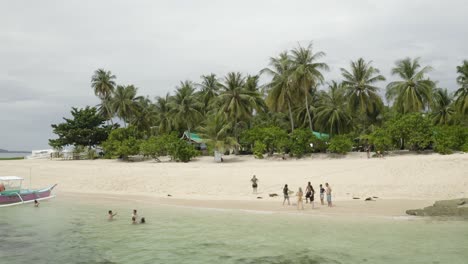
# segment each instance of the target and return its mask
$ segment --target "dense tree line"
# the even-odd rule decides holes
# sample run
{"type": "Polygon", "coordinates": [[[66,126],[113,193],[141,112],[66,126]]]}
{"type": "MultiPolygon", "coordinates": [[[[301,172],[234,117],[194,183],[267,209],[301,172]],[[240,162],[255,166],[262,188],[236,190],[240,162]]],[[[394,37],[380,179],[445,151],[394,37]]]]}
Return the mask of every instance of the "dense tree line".
{"type": "Polygon", "coordinates": [[[457,86],[454,93],[438,86],[436,81],[430,78],[431,67],[420,63],[420,58],[406,58],[397,61],[391,71],[396,80],[385,85],[386,78],[372,63],[361,58],[350,62],[349,66],[341,69],[342,80],[325,80],[322,74],[330,69],[324,61],[325,55],[322,51],[316,53],[310,45],[306,47],[300,46],[271,58],[268,66],[255,75],[247,75],[237,72],[230,72],[221,78],[213,74],[202,75],[200,82],[181,81],[174,93],[152,99],[138,95],[138,89],[133,85],[118,85],[115,74],[100,68],[92,75],[91,85],[101,102],[98,106],[100,116],[112,124],[117,117],[125,128],[131,127],[138,136],[137,140],[166,135],[173,133],[180,135],[185,131],[197,131],[213,149],[220,151],[232,150],[237,153],[243,150],[252,150],[259,156],[276,151],[300,156],[309,152],[326,150],[341,153],[363,144],[371,144],[377,149],[385,150],[397,148],[419,150],[431,147],[443,153],[468,148],[466,128],[468,124],[468,60],[457,67],[457,86]],[[301,133],[307,133],[299,137],[307,142],[315,142],[314,147],[300,146],[294,143],[301,133]],[[313,131],[329,134],[330,138],[325,142],[314,137],[313,131]],[[441,138],[454,138],[454,133],[462,137],[459,141],[442,143],[441,138]],[[259,82],[259,75],[269,76],[269,81],[261,86],[259,82]],[[387,105],[381,95],[385,94],[387,105]]]}

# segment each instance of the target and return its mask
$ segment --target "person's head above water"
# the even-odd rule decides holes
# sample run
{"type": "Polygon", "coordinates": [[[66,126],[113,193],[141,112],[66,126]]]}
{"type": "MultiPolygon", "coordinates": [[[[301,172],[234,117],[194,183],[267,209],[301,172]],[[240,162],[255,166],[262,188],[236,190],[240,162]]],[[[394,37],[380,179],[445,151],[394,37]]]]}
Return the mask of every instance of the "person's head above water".
{"type": "Polygon", "coordinates": [[[109,209],[108,214],[112,214],[112,210],[110,210],[109,209]]]}
{"type": "Polygon", "coordinates": [[[140,221],[141,225],[142,224],[146,223],[145,219],[143,216],[140,221]]]}

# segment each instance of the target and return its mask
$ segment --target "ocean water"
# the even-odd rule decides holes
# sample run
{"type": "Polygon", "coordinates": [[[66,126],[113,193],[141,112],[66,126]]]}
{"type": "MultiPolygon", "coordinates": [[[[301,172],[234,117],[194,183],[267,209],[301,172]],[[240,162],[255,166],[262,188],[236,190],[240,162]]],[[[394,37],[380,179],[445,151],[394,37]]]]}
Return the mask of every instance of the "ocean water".
{"type": "Polygon", "coordinates": [[[6,158],[21,157],[25,157],[29,155],[31,155],[31,153],[21,153],[10,152],[6,153],[0,153],[0,158],[6,158]]]}
{"type": "Polygon", "coordinates": [[[39,208],[28,205],[4,208],[0,208],[0,263],[163,263],[273,263],[277,264],[296,263],[306,264],[327,263],[428,263],[468,264],[468,222],[452,220],[359,218],[347,219],[308,215],[202,209],[162,206],[107,200],[91,205],[91,201],[58,197],[52,200],[42,202],[39,208]],[[135,206],[148,223],[134,225],[130,223],[131,211],[135,206]],[[118,213],[114,221],[108,221],[106,215],[109,208],[118,213]]]}

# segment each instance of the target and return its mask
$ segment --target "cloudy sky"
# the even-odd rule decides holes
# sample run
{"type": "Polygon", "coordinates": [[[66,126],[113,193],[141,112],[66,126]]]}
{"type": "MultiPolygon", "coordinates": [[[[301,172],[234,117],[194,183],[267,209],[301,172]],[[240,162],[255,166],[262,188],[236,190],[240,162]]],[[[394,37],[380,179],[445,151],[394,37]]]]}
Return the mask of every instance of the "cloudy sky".
{"type": "Polygon", "coordinates": [[[385,1],[329,0],[281,1],[229,0],[184,1],[178,0],[156,1],[98,1],[94,0],[50,1],[0,0],[0,148],[15,150],[26,150],[48,148],[48,139],[53,137],[50,124],[60,122],[63,116],[68,116],[71,106],[94,105],[98,103],[90,87],[90,78],[94,70],[102,67],[115,73],[118,84],[135,84],[142,95],[159,96],[172,91],[179,81],[187,79],[198,81],[200,75],[213,72],[220,76],[231,70],[254,74],[267,65],[269,58],[300,43],[304,45],[312,41],[316,51],[324,51],[327,55],[324,59],[332,69],[325,74],[327,80],[340,79],[339,68],[348,66],[350,61],[362,57],[373,62],[389,80],[390,70],[396,60],[409,56],[422,58],[422,63],[433,67],[430,77],[452,91],[457,87],[455,67],[468,57],[468,1],[395,0],[385,1]]]}

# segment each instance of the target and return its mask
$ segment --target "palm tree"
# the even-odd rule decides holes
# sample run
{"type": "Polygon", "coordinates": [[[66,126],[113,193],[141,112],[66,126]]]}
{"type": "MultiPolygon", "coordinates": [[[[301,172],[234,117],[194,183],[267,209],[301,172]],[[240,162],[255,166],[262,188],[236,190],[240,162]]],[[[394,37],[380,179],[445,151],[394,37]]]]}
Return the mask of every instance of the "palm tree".
{"type": "Polygon", "coordinates": [[[392,75],[397,75],[403,80],[389,83],[387,86],[386,96],[389,101],[393,100],[397,111],[401,113],[419,112],[425,110],[429,105],[431,101],[432,92],[434,84],[430,79],[425,78],[425,74],[429,72],[432,68],[430,66],[420,67],[419,58],[412,59],[406,58],[396,62],[396,67],[392,69],[392,75]]]}
{"type": "Polygon", "coordinates": [[[320,83],[323,83],[324,78],[320,70],[330,70],[327,64],[320,62],[316,61],[326,55],[322,52],[312,53],[312,44],[310,44],[305,48],[301,46],[296,48],[291,51],[292,55],[291,57],[292,63],[291,82],[304,92],[305,103],[309,124],[310,130],[314,129],[313,128],[312,119],[310,112],[309,105],[309,95],[312,87],[316,86],[320,83]]]}
{"type": "Polygon", "coordinates": [[[270,110],[277,112],[284,112],[287,108],[291,127],[291,131],[294,131],[294,120],[292,110],[292,106],[295,101],[298,101],[298,92],[292,84],[290,78],[292,63],[287,52],[282,52],[278,58],[270,58],[270,64],[271,68],[265,68],[260,71],[261,74],[267,74],[272,76],[272,80],[265,86],[267,90],[267,96],[265,101],[270,110]]]}
{"type": "Polygon", "coordinates": [[[91,80],[91,85],[94,90],[95,95],[99,97],[102,101],[103,100],[109,97],[113,92],[116,85],[115,81],[116,77],[116,76],[111,73],[110,71],[106,71],[103,69],[99,69],[94,72],[94,74],[91,80]]]}
{"type": "Polygon", "coordinates": [[[351,61],[350,66],[351,67],[350,71],[343,68],[341,68],[342,75],[344,79],[342,83],[346,86],[345,97],[348,99],[350,110],[355,112],[366,119],[375,112],[383,107],[382,101],[378,93],[379,89],[375,84],[380,81],[385,81],[385,77],[379,74],[380,72],[378,69],[371,66],[372,61],[367,62],[362,58],[360,58],[356,61],[351,61]]]}
{"type": "Polygon", "coordinates": [[[438,88],[434,90],[432,105],[432,112],[431,114],[434,124],[439,125],[445,125],[450,124],[455,113],[455,111],[452,106],[453,98],[450,94],[449,96],[447,89],[438,88]]]}
{"type": "Polygon", "coordinates": [[[136,127],[138,131],[142,131],[150,132],[151,128],[156,122],[157,115],[156,108],[149,98],[140,97],[136,102],[135,111],[132,116],[130,120],[130,124],[136,127]]]}
{"type": "Polygon", "coordinates": [[[206,143],[212,145],[215,151],[223,153],[225,152],[226,148],[230,148],[237,145],[236,139],[230,136],[231,127],[231,123],[225,121],[225,115],[219,114],[212,114],[205,120],[203,125],[199,128],[200,136],[204,139],[206,143]]]}
{"type": "Polygon", "coordinates": [[[203,103],[203,113],[205,116],[210,109],[212,101],[217,97],[220,89],[221,85],[217,78],[215,74],[212,74],[208,75],[201,75],[202,81],[198,86],[202,89],[199,93],[201,98],[200,98],[203,103]]]}
{"type": "Polygon", "coordinates": [[[176,88],[176,92],[169,102],[170,108],[170,113],[174,124],[176,128],[184,130],[182,132],[186,130],[190,133],[191,129],[195,127],[201,119],[202,115],[200,111],[201,107],[200,102],[196,99],[194,84],[190,81],[184,81],[176,88]]]}
{"type": "Polygon", "coordinates": [[[115,112],[113,111],[111,106],[112,102],[112,96],[108,96],[108,97],[102,99],[100,104],[98,104],[98,108],[99,114],[107,120],[113,125],[113,121],[112,119],[114,116],[115,112]]]}
{"type": "Polygon", "coordinates": [[[238,128],[241,122],[245,123],[251,118],[253,114],[252,110],[260,111],[264,109],[264,102],[260,94],[256,91],[250,91],[245,88],[245,77],[243,77],[241,73],[235,72],[231,72],[226,75],[219,97],[218,95],[219,113],[224,114],[227,121],[232,123],[235,138],[238,140],[239,133],[238,128]]]}
{"type": "Polygon", "coordinates": [[[137,96],[137,90],[138,90],[135,86],[131,85],[124,86],[118,85],[115,91],[110,104],[111,109],[115,112],[118,117],[124,122],[124,126],[126,127],[128,122],[135,112],[137,107],[137,101],[141,99],[141,96],[137,96]]]}
{"type": "Polygon", "coordinates": [[[351,116],[348,111],[347,107],[345,94],[346,90],[344,84],[332,81],[327,92],[322,91],[320,94],[320,102],[317,108],[316,113],[316,122],[318,126],[323,129],[321,131],[327,132],[331,135],[346,133],[350,130],[351,116]]]}
{"type": "Polygon", "coordinates": [[[166,133],[170,133],[172,129],[173,125],[172,126],[173,122],[170,115],[171,111],[170,104],[171,99],[169,94],[165,94],[167,95],[164,97],[156,97],[155,108],[157,121],[159,124],[157,128],[159,133],[163,134],[166,133]]]}
{"type": "Polygon", "coordinates": [[[462,115],[467,114],[468,112],[468,60],[464,60],[462,65],[461,66],[457,66],[457,72],[459,75],[457,78],[457,82],[461,87],[457,90],[455,94],[456,100],[456,104],[457,108],[462,115]]]}

